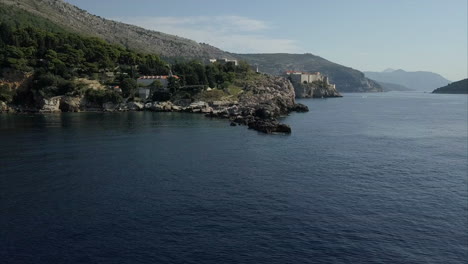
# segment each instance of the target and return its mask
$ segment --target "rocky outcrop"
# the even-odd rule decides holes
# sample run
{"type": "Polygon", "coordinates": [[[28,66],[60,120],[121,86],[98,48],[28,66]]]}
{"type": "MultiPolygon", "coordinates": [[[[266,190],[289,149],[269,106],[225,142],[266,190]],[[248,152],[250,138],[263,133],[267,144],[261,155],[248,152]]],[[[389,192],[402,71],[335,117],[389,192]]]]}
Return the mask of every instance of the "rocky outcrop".
{"type": "Polygon", "coordinates": [[[248,125],[249,129],[253,129],[261,132],[269,134],[274,133],[284,133],[288,134],[291,133],[291,129],[289,125],[279,123],[277,120],[259,120],[252,122],[248,123],[248,125]]]}
{"type": "MultiPolygon", "coordinates": [[[[264,75],[255,76],[255,81],[252,81],[245,85],[243,90],[237,101],[231,101],[228,103],[209,103],[202,101],[197,101],[183,106],[177,105],[170,101],[162,102],[149,102],[145,103],[136,101],[117,103],[94,101],[89,101],[84,97],[57,96],[50,98],[43,98],[36,94],[35,102],[39,102],[34,105],[36,108],[35,112],[45,113],[66,112],[93,111],[140,111],[145,110],[161,112],[170,112],[177,111],[195,113],[203,113],[210,117],[219,117],[229,119],[231,125],[245,125],[252,129],[265,133],[291,133],[291,128],[287,125],[283,124],[278,121],[278,117],[286,115],[292,111],[303,112],[308,111],[308,106],[295,103],[295,93],[294,88],[290,81],[284,78],[264,75]]],[[[5,104],[0,104],[0,110],[6,109],[5,104]]]]}
{"type": "Polygon", "coordinates": [[[243,92],[239,98],[239,109],[244,115],[248,114],[261,117],[263,119],[276,117],[287,114],[289,113],[291,108],[295,107],[295,93],[294,88],[289,80],[281,77],[269,76],[265,76],[265,77],[251,85],[246,86],[243,92]]]}
{"type": "Polygon", "coordinates": [[[5,103],[6,102],[0,101],[0,113],[6,112],[10,112],[10,107],[5,103]]]}
{"type": "Polygon", "coordinates": [[[102,107],[104,112],[110,112],[119,111],[120,108],[121,110],[121,104],[116,104],[111,102],[107,102],[105,103],[104,103],[102,107]]]}
{"type": "Polygon", "coordinates": [[[197,113],[209,113],[213,112],[213,110],[209,105],[208,103],[202,101],[199,101],[192,103],[187,107],[184,110],[188,112],[197,113]]]}
{"type": "Polygon", "coordinates": [[[36,99],[37,103],[37,111],[40,113],[47,113],[70,112],[80,112],[83,107],[83,101],[82,97],[58,96],[54,97],[48,98],[40,98],[36,99]]]}
{"type": "Polygon", "coordinates": [[[148,110],[158,112],[178,112],[180,111],[194,113],[209,113],[213,112],[213,110],[208,104],[208,103],[200,101],[192,103],[184,107],[183,106],[175,105],[174,103],[170,101],[165,101],[167,102],[159,102],[149,103],[145,104],[145,109],[148,110]]]}
{"type": "Polygon", "coordinates": [[[82,104],[82,98],[78,97],[73,97],[66,96],[62,97],[59,104],[59,108],[61,111],[62,112],[80,112],[81,102],[82,104]]]}
{"type": "Polygon", "coordinates": [[[63,96],[58,96],[54,97],[48,98],[43,98],[39,100],[39,112],[42,113],[56,113],[61,112],[60,106],[60,102],[61,102],[63,96]]]}
{"type": "Polygon", "coordinates": [[[144,109],[144,104],[139,102],[130,102],[126,104],[128,105],[127,106],[129,110],[136,111],[140,111],[144,109]]]}
{"type": "Polygon", "coordinates": [[[295,103],[295,95],[294,88],[289,80],[281,77],[265,76],[255,82],[248,85],[244,88],[244,92],[240,95],[239,100],[237,105],[231,106],[221,110],[207,114],[208,117],[214,117],[229,118],[233,124],[247,125],[250,129],[254,129],[260,132],[267,133],[291,133],[291,128],[284,124],[279,123],[277,118],[293,111],[304,112],[308,111],[308,107],[304,105],[295,103]]]}
{"type": "Polygon", "coordinates": [[[308,112],[309,110],[308,106],[298,103],[294,105],[290,110],[290,111],[297,112],[308,112]]]}
{"type": "Polygon", "coordinates": [[[308,84],[294,84],[295,91],[296,95],[296,98],[317,98],[338,97],[342,97],[342,96],[336,89],[334,85],[324,85],[324,86],[313,84],[315,83],[310,83],[308,84]]]}

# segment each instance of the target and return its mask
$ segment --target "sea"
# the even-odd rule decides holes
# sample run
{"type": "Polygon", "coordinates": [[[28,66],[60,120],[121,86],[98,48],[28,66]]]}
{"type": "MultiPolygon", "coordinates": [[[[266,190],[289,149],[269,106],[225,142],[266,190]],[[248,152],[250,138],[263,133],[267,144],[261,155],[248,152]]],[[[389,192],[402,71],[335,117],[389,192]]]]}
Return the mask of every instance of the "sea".
{"type": "Polygon", "coordinates": [[[81,263],[386,263],[468,263],[468,107],[466,95],[449,95],[412,92],[344,94],[343,98],[298,100],[310,108],[309,113],[292,113],[280,120],[292,127],[292,135],[266,135],[241,126],[231,127],[226,120],[207,118],[199,114],[139,112],[115,113],[0,114],[0,264],[81,263]]]}

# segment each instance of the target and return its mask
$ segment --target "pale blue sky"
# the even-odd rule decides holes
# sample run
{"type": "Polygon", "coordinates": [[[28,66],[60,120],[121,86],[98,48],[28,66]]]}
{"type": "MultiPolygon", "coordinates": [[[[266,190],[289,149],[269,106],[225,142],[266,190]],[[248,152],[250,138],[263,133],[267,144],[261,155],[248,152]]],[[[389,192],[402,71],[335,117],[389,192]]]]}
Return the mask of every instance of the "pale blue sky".
{"type": "Polygon", "coordinates": [[[165,1],[145,0],[65,0],[96,15],[129,23],[211,44],[227,51],[244,53],[273,52],[303,53],[309,52],[335,62],[363,71],[380,71],[386,68],[402,69],[410,71],[424,70],[436,72],[451,80],[467,79],[467,23],[467,0],[330,0],[326,1],[304,0],[240,0],[232,1],[210,0],[169,0],[165,1]]]}

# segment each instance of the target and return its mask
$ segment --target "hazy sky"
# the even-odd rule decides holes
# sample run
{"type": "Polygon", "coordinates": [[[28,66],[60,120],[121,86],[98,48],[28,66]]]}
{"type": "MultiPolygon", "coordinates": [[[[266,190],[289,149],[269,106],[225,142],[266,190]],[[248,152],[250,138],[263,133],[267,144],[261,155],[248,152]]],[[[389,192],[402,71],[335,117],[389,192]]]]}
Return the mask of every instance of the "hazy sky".
{"type": "Polygon", "coordinates": [[[94,14],[104,17],[208,43],[228,51],[240,53],[266,53],[277,52],[300,53],[309,52],[335,62],[363,71],[381,71],[387,68],[402,69],[410,71],[424,70],[436,72],[451,80],[467,79],[467,37],[467,11],[467,0],[330,0],[326,1],[304,0],[237,0],[233,1],[209,0],[100,0],[65,0],[94,14]]]}

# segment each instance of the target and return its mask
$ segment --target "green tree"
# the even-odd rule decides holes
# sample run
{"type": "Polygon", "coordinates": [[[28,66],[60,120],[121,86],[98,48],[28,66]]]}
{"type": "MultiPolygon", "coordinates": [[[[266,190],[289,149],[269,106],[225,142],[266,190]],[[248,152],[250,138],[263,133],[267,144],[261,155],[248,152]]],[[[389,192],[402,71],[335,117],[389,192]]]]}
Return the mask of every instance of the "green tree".
{"type": "Polygon", "coordinates": [[[2,101],[8,103],[12,101],[14,93],[9,87],[9,86],[5,84],[6,85],[0,85],[0,101],[2,101]]]}
{"type": "Polygon", "coordinates": [[[252,70],[251,69],[251,68],[249,64],[245,61],[241,60],[238,65],[235,69],[236,69],[236,72],[242,73],[246,73],[252,70]]]}
{"type": "Polygon", "coordinates": [[[150,85],[151,89],[154,90],[161,90],[163,87],[163,85],[160,80],[154,80],[150,85]]]}
{"type": "Polygon", "coordinates": [[[123,92],[124,97],[134,97],[135,94],[137,90],[137,83],[134,79],[128,78],[126,78],[122,80],[120,84],[120,88],[122,89],[122,94],[123,92]]]}
{"type": "Polygon", "coordinates": [[[177,78],[173,77],[169,77],[168,80],[168,88],[171,93],[173,93],[177,92],[180,88],[179,80],[177,78]]]}
{"type": "Polygon", "coordinates": [[[122,98],[117,92],[108,90],[101,90],[87,89],[85,93],[85,97],[89,102],[94,103],[100,105],[107,102],[115,103],[119,103],[123,100],[122,98]]]}

